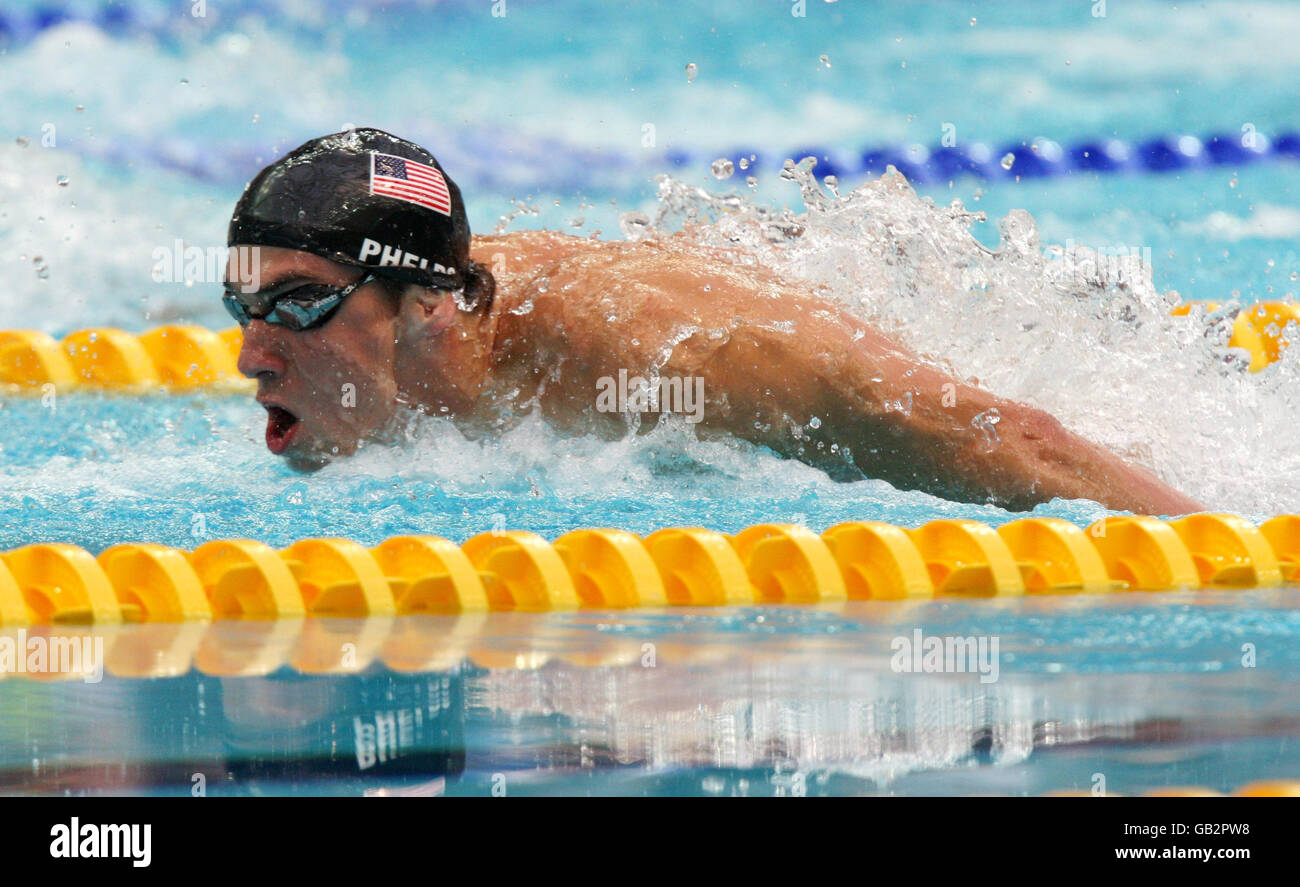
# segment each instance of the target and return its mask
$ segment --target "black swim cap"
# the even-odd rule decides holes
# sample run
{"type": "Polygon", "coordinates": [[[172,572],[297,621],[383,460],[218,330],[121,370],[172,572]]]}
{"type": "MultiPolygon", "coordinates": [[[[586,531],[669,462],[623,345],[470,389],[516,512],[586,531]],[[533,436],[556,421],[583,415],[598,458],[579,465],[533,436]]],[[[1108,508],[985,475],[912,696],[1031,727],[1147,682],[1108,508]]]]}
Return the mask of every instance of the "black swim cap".
{"type": "Polygon", "coordinates": [[[277,246],[310,252],[340,263],[375,269],[382,276],[426,286],[455,289],[465,286],[469,262],[470,231],[460,192],[431,154],[414,144],[375,128],[348,130],[311,140],[261,171],[246,188],[234,210],[228,232],[228,244],[277,246]]]}

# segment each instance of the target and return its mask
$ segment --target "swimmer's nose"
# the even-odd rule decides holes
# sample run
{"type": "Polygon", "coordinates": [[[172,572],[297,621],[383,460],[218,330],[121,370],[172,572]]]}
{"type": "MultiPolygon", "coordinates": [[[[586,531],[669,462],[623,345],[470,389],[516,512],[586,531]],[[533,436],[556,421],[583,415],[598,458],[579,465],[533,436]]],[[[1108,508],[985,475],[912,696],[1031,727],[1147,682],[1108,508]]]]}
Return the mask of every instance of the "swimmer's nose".
{"type": "Polygon", "coordinates": [[[237,362],[237,367],[240,373],[249,378],[256,379],[266,376],[273,377],[282,375],[286,368],[286,363],[276,345],[277,331],[274,326],[262,320],[253,319],[244,329],[242,343],[237,362]]]}

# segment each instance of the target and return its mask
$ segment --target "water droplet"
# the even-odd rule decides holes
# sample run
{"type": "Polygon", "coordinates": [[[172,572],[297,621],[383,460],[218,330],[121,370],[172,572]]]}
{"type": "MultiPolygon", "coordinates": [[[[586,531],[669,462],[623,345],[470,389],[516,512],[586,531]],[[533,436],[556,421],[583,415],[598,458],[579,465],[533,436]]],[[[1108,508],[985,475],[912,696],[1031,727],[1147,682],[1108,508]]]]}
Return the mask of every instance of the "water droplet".
{"type": "Polygon", "coordinates": [[[697,75],[698,71],[697,65],[694,63],[688,63],[685,68],[688,83],[693,82],[697,75]]]}
{"type": "Polygon", "coordinates": [[[1009,152],[1004,156],[1003,156],[1000,162],[1001,167],[1005,170],[1011,170],[1016,159],[1014,153],[1009,152]]]}
{"type": "Polygon", "coordinates": [[[16,144],[20,147],[26,148],[31,143],[29,138],[22,136],[20,136],[15,139],[16,144]]]}
{"type": "Polygon", "coordinates": [[[190,81],[189,80],[188,78],[181,78],[180,80],[180,84],[183,85],[188,85],[190,81]]]}
{"type": "Polygon", "coordinates": [[[822,422],[819,417],[813,416],[809,421],[808,426],[814,429],[821,428],[822,422]]]}
{"type": "Polygon", "coordinates": [[[65,187],[69,184],[69,180],[67,176],[61,175],[57,177],[56,181],[59,186],[65,186],[65,187]]]}
{"type": "Polygon", "coordinates": [[[254,113],[251,118],[251,122],[255,124],[259,122],[260,118],[260,114],[254,113]]]}
{"type": "Polygon", "coordinates": [[[910,416],[913,408],[913,392],[908,390],[897,400],[885,402],[885,411],[896,411],[910,416]]]}
{"type": "Polygon", "coordinates": [[[755,188],[757,184],[757,180],[754,176],[746,177],[746,184],[751,188],[755,188]]]}
{"type": "Polygon", "coordinates": [[[828,69],[832,66],[828,55],[823,54],[819,56],[819,63],[824,67],[828,69]]]}
{"type": "Polygon", "coordinates": [[[85,106],[80,104],[79,104],[75,106],[75,111],[78,112],[82,112],[85,110],[85,106]]]}
{"type": "Polygon", "coordinates": [[[1229,182],[1229,187],[1233,189],[1237,188],[1238,182],[1238,178],[1234,175],[1229,182]]]}
{"type": "Polygon", "coordinates": [[[823,181],[828,190],[837,197],[839,196],[838,187],[838,177],[833,175],[828,175],[824,177],[823,181]]]}
{"type": "Polygon", "coordinates": [[[712,163],[711,168],[712,175],[719,180],[724,180],[731,177],[734,171],[734,165],[730,159],[724,158],[718,158],[712,163]]]}
{"type": "Polygon", "coordinates": [[[619,224],[624,236],[629,240],[638,240],[644,238],[650,231],[650,217],[644,213],[637,211],[630,211],[620,215],[619,224]]]}
{"type": "Polygon", "coordinates": [[[991,408],[973,417],[970,425],[982,434],[982,439],[979,445],[980,452],[992,452],[1000,443],[1000,439],[995,429],[996,424],[1000,421],[1000,412],[995,408],[991,408]]]}
{"type": "Polygon", "coordinates": [[[975,27],[977,23],[977,18],[973,17],[972,16],[969,23],[971,27],[975,27]]]}
{"type": "Polygon", "coordinates": [[[748,158],[742,157],[739,161],[739,167],[742,171],[747,170],[749,166],[749,162],[748,158]]]}

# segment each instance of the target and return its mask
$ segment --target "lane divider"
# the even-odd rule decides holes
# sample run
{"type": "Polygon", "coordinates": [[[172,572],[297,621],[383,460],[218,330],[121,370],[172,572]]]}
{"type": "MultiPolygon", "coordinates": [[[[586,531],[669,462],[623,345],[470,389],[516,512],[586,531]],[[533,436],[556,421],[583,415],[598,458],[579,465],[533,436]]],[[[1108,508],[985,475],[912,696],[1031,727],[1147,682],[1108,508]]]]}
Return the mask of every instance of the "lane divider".
{"type": "MultiPolygon", "coordinates": [[[[1252,134],[1253,147],[1245,147],[1233,133],[1215,133],[1202,137],[1179,133],[1129,142],[1116,139],[1084,140],[1066,148],[1044,137],[1012,141],[996,148],[981,142],[958,147],[911,145],[869,146],[859,151],[825,146],[797,147],[792,150],[670,148],[663,152],[625,152],[610,144],[599,148],[481,126],[463,127],[454,132],[432,130],[425,121],[409,120],[396,130],[438,144],[463,185],[497,190],[510,181],[545,190],[568,191],[599,181],[612,185],[671,169],[694,171],[714,168],[718,160],[728,160],[741,177],[778,174],[786,163],[816,158],[815,174],[844,181],[884,174],[892,165],[915,186],[936,186],[968,176],[989,182],[1079,175],[1126,174],[1163,174],[1225,166],[1235,169],[1258,161],[1295,162],[1300,159],[1300,131],[1285,131],[1270,138],[1260,133],[1252,134]]],[[[207,183],[244,186],[262,167],[317,132],[272,143],[244,140],[194,139],[174,134],[147,141],[101,134],[93,141],[71,140],[66,149],[86,157],[121,166],[153,165],[207,183]]]]}
{"type": "MultiPolygon", "coordinates": [[[[1300,303],[1269,301],[1246,305],[1238,310],[1234,318],[1229,346],[1246,350],[1251,355],[1250,372],[1257,373],[1281,358],[1293,340],[1294,333],[1288,333],[1288,324],[1300,324],[1300,303]]],[[[1219,309],[1221,304],[1213,301],[1189,301],[1171,310],[1171,316],[1187,316],[1198,305],[1207,315],[1219,309]]]]}
{"type": "MultiPolygon", "coordinates": [[[[255,385],[239,373],[236,364],[242,341],[242,330],[236,326],[216,332],[196,325],[177,324],[159,327],[138,335],[107,327],[74,331],[58,341],[43,332],[31,330],[0,331],[0,391],[41,393],[48,384],[60,389],[81,388],[134,392],[190,392],[203,388],[231,391],[251,391],[255,385]]],[[[1250,372],[1259,372],[1282,357],[1293,340],[1287,324],[1300,324],[1300,304],[1288,302],[1262,302],[1240,308],[1235,317],[1229,346],[1246,350],[1251,355],[1250,372]]],[[[1173,309],[1172,316],[1188,316],[1197,305],[1208,314],[1220,308],[1216,302],[1187,302],[1173,309]]]]}
{"type": "MultiPolygon", "coordinates": [[[[225,0],[208,11],[210,15],[194,16],[191,4],[170,3],[165,0],[63,0],[49,0],[26,8],[11,8],[0,11],[0,46],[27,43],[45,30],[69,23],[90,24],[109,34],[136,36],[145,35],[179,42],[183,37],[212,30],[210,23],[217,26],[236,23],[246,16],[256,16],[269,23],[314,34],[323,32],[322,22],[339,22],[361,10],[343,0],[318,0],[308,9],[256,0],[225,0]]],[[[428,8],[427,0],[385,0],[383,12],[402,10],[421,12],[428,8]]],[[[439,0],[444,4],[470,5],[471,0],[439,0]]]]}
{"type": "MultiPolygon", "coordinates": [[[[816,158],[815,174],[844,181],[882,175],[891,165],[916,186],[938,186],[968,176],[990,182],[1076,175],[1127,174],[1162,174],[1224,166],[1235,169],[1257,161],[1294,162],[1300,159],[1300,131],[1287,131],[1270,138],[1256,133],[1254,147],[1246,148],[1230,132],[1204,136],[1177,134],[1132,142],[1086,140],[1067,148],[1045,138],[1015,140],[997,149],[981,142],[959,147],[908,145],[871,146],[859,151],[828,147],[799,147],[788,151],[735,148],[721,150],[671,148],[662,152],[625,152],[612,145],[596,147],[480,125],[449,131],[431,128],[426,121],[411,119],[394,127],[415,140],[433,143],[463,186],[499,191],[508,184],[559,192],[590,190],[594,182],[615,189],[671,168],[691,172],[714,168],[718,160],[729,160],[742,177],[779,174],[786,163],[816,158]]],[[[232,187],[243,187],[260,169],[317,132],[271,142],[190,138],[174,134],[141,142],[129,136],[97,135],[93,141],[70,137],[65,149],[87,158],[123,167],[155,166],[201,182],[232,187]]]]}
{"type": "Polygon", "coordinates": [[[1023,518],[995,528],[970,519],[943,519],[910,530],[876,522],[843,522],[819,535],[797,524],[758,524],[731,537],[702,527],[661,529],[644,538],[616,529],[579,529],[552,543],[526,530],[482,533],[459,545],[435,536],[397,536],[368,549],[346,538],[303,539],[279,551],[255,540],[214,540],[188,552],[148,543],[116,544],[96,558],[77,546],[60,543],[30,545],[0,554],[0,627],[60,624],[160,623],[199,620],[273,620],[308,616],[358,619],[411,614],[601,610],[673,606],[707,607],[837,603],[852,600],[892,600],[1267,587],[1300,581],[1300,515],[1277,516],[1258,527],[1232,514],[1198,514],[1166,522],[1150,516],[1107,516],[1085,529],[1056,518],[1023,518]]]}
{"type": "Polygon", "coordinates": [[[186,392],[202,388],[251,390],[255,385],[240,375],[235,363],[243,340],[239,326],[216,332],[200,326],[179,324],[158,327],[137,336],[114,328],[97,328],[74,331],[58,342],[46,333],[32,330],[0,331],[0,388],[16,394],[25,391],[40,394],[48,384],[60,389],[84,388],[133,392],[167,391],[186,392]]]}
{"type": "MultiPolygon", "coordinates": [[[[866,148],[856,155],[828,148],[806,147],[784,154],[766,155],[742,149],[723,154],[739,167],[742,157],[749,171],[765,165],[781,166],[786,156],[796,160],[809,156],[817,157],[816,173],[835,177],[881,175],[892,165],[912,183],[937,184],[968,176],[989,180],[1054,177],[1077,174],[1162,174],[1215,166],[1240,166],[1267,159],[1300,160],[1300,132],[1281,132],[1271,138],[1259,132],[1242,133],[1219,132],[1200,137],[1186,133],[1170,133],[1132,142],[1115,138],[1087,139],[1065,146],[1043,137],[1006,142],[1000,148],[978,141],[959,146],[909,144],[866,148]]],[[[668,161],[677,166],[706,164],[715,159],[695,152],[669,152],[668,161]]]]}

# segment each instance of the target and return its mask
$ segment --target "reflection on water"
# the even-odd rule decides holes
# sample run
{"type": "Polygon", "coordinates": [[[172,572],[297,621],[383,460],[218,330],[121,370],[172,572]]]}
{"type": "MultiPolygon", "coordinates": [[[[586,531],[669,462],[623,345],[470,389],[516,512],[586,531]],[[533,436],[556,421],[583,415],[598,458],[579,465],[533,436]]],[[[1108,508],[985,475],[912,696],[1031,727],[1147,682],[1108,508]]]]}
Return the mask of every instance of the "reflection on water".
{"type": "Polygon", "coordinates": [[[1201,784],[1227,791],[1255,778],[1300,776],[1300,694],[1295,693],[1300,672],[1300,591],[856,605],[845,607],[406,617],[390,620],[123,626],[116,629],[28,629],[27,636],[102,637],[106,672],[97,684],[69,675],[9,675],[0,680],[0,791],[8,793],[271,793],[413,794],[648,793],[658,794],[1031,793],[1092,786],[1101,773],[1109,790],[1133,794],[1160,785],[1201,784]],[[982,635],[999,640],[998,680],[985,682],[975,673],[900,673],[890,667],[900,639],[982,635]],[[1242,667],[1242,645],[1252,644],[1257,666],[1242,667]]]}

